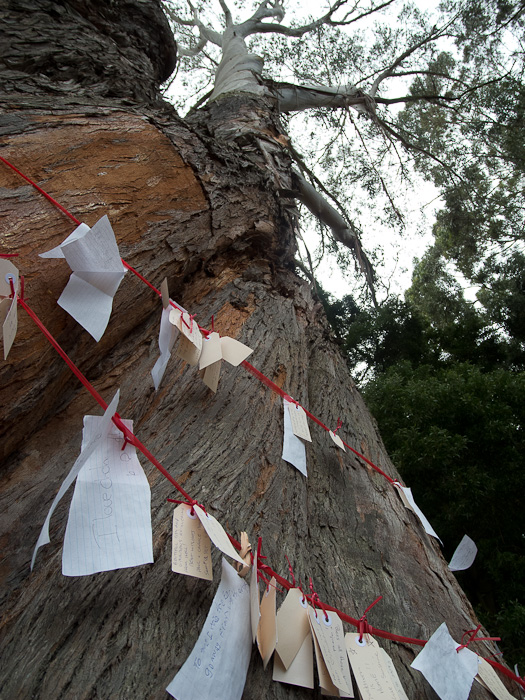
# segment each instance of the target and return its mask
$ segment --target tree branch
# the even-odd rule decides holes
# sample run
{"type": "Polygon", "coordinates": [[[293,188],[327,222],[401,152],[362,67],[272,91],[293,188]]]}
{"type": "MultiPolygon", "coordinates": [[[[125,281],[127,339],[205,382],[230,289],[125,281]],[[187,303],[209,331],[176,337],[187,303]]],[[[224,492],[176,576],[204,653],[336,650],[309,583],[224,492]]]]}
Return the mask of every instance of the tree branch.
{"type": "Polygon", "coordinates": [[[369,98],[363,92],[351,85],[334,87],[319,85],[296,85],[285,83],[273,83],[272,88],[277,98],[280,112],[302,111],[307,109],[324,107],[337,108],[352,106],[359,112],[366,112],[370,110],[369,98]]]}

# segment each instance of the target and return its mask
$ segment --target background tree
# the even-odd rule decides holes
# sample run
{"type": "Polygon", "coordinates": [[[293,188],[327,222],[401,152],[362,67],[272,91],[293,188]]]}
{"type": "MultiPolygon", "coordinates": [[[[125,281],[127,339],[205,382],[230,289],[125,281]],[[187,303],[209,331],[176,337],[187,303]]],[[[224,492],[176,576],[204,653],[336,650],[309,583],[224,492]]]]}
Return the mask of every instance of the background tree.
{"type": "MultiPolygon", "coordinates": [[[[340,241],[348,245],[371,277],[353,226],[291,169],[292,155],[275,108],[306,101],[362,105],[371,116],[366,129],[378,129],[370,99],[393,72],[446,30],[425,28],[416,43],[384,42],[397,60],[384,62],[367,94],[281,85],[270,91],[244,41],[251,26],[265,33],[269,22],[285,37],[281,6],[264,2],[245,23],[236,24],[223,3],[222,49],[238,70],[218,70],[212,100],[183,121],[159,97],[158,87],[174,69],[175,45],[157,2],[18,0],[10,2],[2,18],[8,40],[2,54],[2,123],[5,155],[89,225],[109,212],[123,257],[156,285],[167,275],[171,293],[205,325],[213,314],[217,329],[252,346],[255,366],[333,427],[342,415],[346,440],[392,475],[396,474],[308,284],[295,273],[297,223],[296,200],[307,203],[340,241]]],[[[2,171],[0,206],[5,219],[4,250],[18,252],[29,302],[73,359],[107,399],[121,386],[120,415],[134,418],[136,433],[184,486],[233,533],[245,528],[252,538],[262,535],[264,552],[277,569],[289,555],[297,577],[312,576],[320,598],[358,616],[380,592],[385,596],[371,623],[406,635],[428,637],[445,618],[456,639],[477,624],[473,611],[438,550],[384,479],[353,456],[343,455],[314,427],[314,442],[308,450],[309,480],[281,461],[282,409],[276,396],[244,370],[225,370],[216,396],[200,384],[196,373],[174,360],[158,393],[152,391],[149,374],[156,358],[160,303],[129,273],[118,292],[109,329],[97,346],[55,303],[70,274],[61,261],[43,262],[36,254],[64,240],[72,224],[9,170],[2,171]]],[[[1,369],[3,477],[2,693],[8,698],[158,698],[193,646],[212,599],[214,586],[170,572],[171,490],[146,466],[151,483],[155,564],[77,579],[61,577],[59,545],[67,515],[66,503],[55,512],[51,544],[41,553],[33,576],[28,569],[33,546],[50,503],[79,450],[82,415],[94,412],[93,403],[28,319],[22,315],[15,349],[1,369]]],[[[253,654],[245,694],[247,698],[302,698],[305,691],[273,682],[253,654]]],[[[408,667],[415,654],[413,647],[386,642],[410,697],[433,698],[433,691],[408,667]]],[[[371,12],[373,5],[357,6],[349,16],[340,2],[309,28],[314,35],[371,12]]],[[[220,26],[206,27],[193,10],[181,26],[217,40],[220,26]]],[[[476,685],[471,698],[488,698],[488,692],[476,685]]],[[[372,49],[369,60],[381,63],[381,53],[372,49]]]]}

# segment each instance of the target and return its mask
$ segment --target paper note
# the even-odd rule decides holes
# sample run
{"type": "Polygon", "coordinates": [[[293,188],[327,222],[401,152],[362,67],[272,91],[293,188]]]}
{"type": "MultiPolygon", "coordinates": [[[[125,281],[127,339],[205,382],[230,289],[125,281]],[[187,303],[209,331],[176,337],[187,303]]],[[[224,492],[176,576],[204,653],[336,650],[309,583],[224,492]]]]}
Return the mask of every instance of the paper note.
{"type": "Polygon", "coordinates": [[[0,323],[2,326],[2,331],[4,355],[4,360],[6,360],[16,335],[17,329],[17,294],[19,290],[19,272],[15,265],[7,259],[0,258],[0,323]],[[10,298],[14,288],[14,298],[10,298]],[[11,286],[11,280],[13,284],[13,290],[11,286]]]}
{"type": "Polygon", "coordinates": [[[391,658],[384,649],[380,649],[380,655],[382,659],[383,666],[389,671],[393,685],[397,692],[398,698],[407,698],[403,687],[402,686],[396,669],[391,658]]]}
{"type": "Polygon", "coordinates": [[[323,610],[315,610],[309,605],[308,612],[311,630],[319,645],[321,652],[332,682],[339,691],[350,694],[353,698],[353,690],[344,637],[342,622],[336,613],[330,610],[327,621],[323,610]]]}
{"type": "Polygon", "coordinates": [[[411,667],[421,672],[438,695],[443,700],[467,700],[474,678],[478,671],[477,655],[465,648],[457,652],[458,645],[449,634],[446,624],[443,623],[432,636],[412,663],[411,667]]]}
{"type": "Polygon", "coordinates": [[[204,512],[199,506],[195,506],[194,510],[205,529],[212,542],[225,554],[244,565],[244,563],[238,552],[235,550],[221,524],[211,515],[204,512]]]}
{"type": "Polygon", "coordinates": [[[196,514],[191,515],[191,507],[185,504],[181,504],[174,510],[173,517],[172,562],[172,571],[183,574],[207,580],[213,580],[210,539],[196,514]]]}
{"type": "Polygon", "coordinates": [[[237,366],[247,358],[253,351],[253,350],[235,339],[226,336],[221,338],[222,358],[232,365],[237,366]]]}
{"type": "Polygon", "coordinates": [[[293,433],[299,438],[311,442],[311,437],[309,429],[307,416],[303,408],[296,404],[288,403],[288,409],[290,416],[291,424],[293,433]]]}
{"type": "Polygon", "coordinates": [[[80,470],[92,457],[96,462],[96,455],[101,451],[103,442],[105,441],[111,429],[112,424],[111,420],[117,409],[119,398],[119,391],[117,391],[111,402],[102,417],[98,432],[92,436],[90,441],[86,444],[82,446],[80,456],[78,457],[55,497],[43,525],[32,556],[31,569],[32,571],[38,550],[41,546],[50,543],[49,528],[50,520],[55,509],[61,499],[76,478],[80,470]]]}
{"type": "Polygon", "coordinates": [[[334,443],[341,449],[346,452],[346,449],[341,438],[335,433],[331,431],[329,431],[330,436],[334,443]]]}
{"type": "Polygon", "coordinates": [[[306,455],[306,451],[305,446],[301,439],[296,436],[293,431],[288,406],[295,406],[283,398],[284,410],[284,431],[283,440],[282,459],[293,465],[305,476],[307,476],[306,455]]]}
{"type": "Polygon", "coordinates": [[[410,509],[414,512],[419,519],[423,526],[425,531],[430,535],[441,541],[440,539],[421,510],[416,504],[410,488],[408,487],[399,486],[398,488],[402,490],[410,505],[410,509]]]}
{"type": "Polygon", "coordinates": [[[276,651],[274,655],[273,680],[280,682],[313,689],[314,687],[313,664],[313,653],[312,638],[309,631],[302,644],[290,665],[287,669],[276,651]]]}
{"type": "Polygon", "coordinates": [[[321,695],[325,696],[350,698],[354,697],[353,693],[346,693],[337,688],[332,681],[331,677],[326,665],[317,639],[315,635],[312,635],[315,651],[319,684],[321,688],[321,695]]]}
{"type": "Polygon", "coordinates": [[[171,308],[169,318],[170,321],[181,333],[177,351],[178,356],[187,362],[192,366],[198,365],[202,349],[202,345],[203,339],[196,320],[191,318],[189,314],[178,309],[171,308]]]}
{"type": "Polygon", "coordinates": [[[58,301],[59,305],[90,333],[94,339],[98,342],[106,329],[112,309],[113,298],[126,272],[121,260],[113,231],[107,216],[103,216],[91,229],[82,223],[59,247],[40,255],[45,258],[56,257],[65,257],[72,271],[69,281],[58,301]]]}
{"type": "Polygon", "coordinates": [[[260,617],[260,601],[257,568],[257,552],[256,548],[253,552],[253,562],[250,577],[250,608],[251,620],[252,642],[255,644],[260,617]]]}
{"type": "Polygon", "coordinates": [[[160,328],[158,340],[160,355],[151,372],[153,378],[155,389],[158,390],[163,376],[169,360],[171,356],[171,352],[177,335],[177,329],[169,322],[170,310],[170,306],[162,309],[160,328]]]}
{"type": "Polygon", "coordinates": [[[497,675],[495,671],[489,663],[480,657],[478,657],[478,675],[476,676],[476,680],[481,681],[498,700],[515,700],[514,696],[511,695],[497,675]]]}
{"type": "Polygon", "coordinates": [[[404,491],[404,487],[398,482],[394,480],[393,484],[396,488],[396,492],[397,492],[404,506],[409,510],[414,512],[413,508],[406,495],[404,491]]]}
{"type": "Polygon", "coordinates": [[[208,337],[203,339],[201,355],[199,361],[199,369],[204,369],[213,363],[220,362],[222,358],[221,340],[219,334],[215,332],[211,332],[208,337]]]}
{"type": "Polygon", "coordinates": [[[277,638],[276,615],[276,579],[272,577],[269,588],[267,587],[263,594],[260,606],[260,617],[257,635],[257,642],[260,654],[263,661],[263,667],[265,669],[275,649],[277,638]]]}
{"type": "MultiPolygon", "coordinates": [[[[153,562],[150,486],[136,454],[136,448],[128,442],[123,450],[123,434],[113,425],[106,437],[102,439],[97,449],[79,471],[69,512],[62,557],[62,573],[66,576],[79,576],[135,566],[153,562]]],[[[84,420],[83,443],[87,445],[101,430],[103,419],[97,416],[86,416],[84,420]]],[[[132,432],[132,421],[124,420],[124,425],[132,432]]]]}
{"type": "Polygon", "coordinates": [[[277,613],[277,638],[276,651],[278,652],[280,660],[285,669],[288,669],[302,646],[306,637],[310,634],[310,628],[306,606],[306,599],[304,604],[302,604],[303,594],[298,588],[293,588],[288,591],[285,599],[277,613]]]}
{"type": "Polygon", "coordinates": [[[202,378],[204,383],[215,393],[216,393],[220,376],[222,362],[219,361],[207,366],[202,372],[202,378]]]}
{"type": "Polygon", "coordinates": [[[408,700],[408,699],[399,682],[395,683],[392,676],[392,671],[396,673],[394,667],[389,667],[384,660],[383,651],[372,637],[366,634],[359,643],[359,635],[355,633],[348,633],[344,636],[349,660],[362,700],[408,700]]]}
{"type": "Polygon", "coordinates": [[[238,576],[234,568],[223,559],[221,581],[198,639],[187,660],[166,689],[168,693],[178,700],[241,700],[246,679],[251,654],[250,605],[249,587],[243,579],[238,576]]]}
{"type": "Polygon", "coordinates": [[[168,285],[167,278],[164,278],[161,284],[161,296],[163,308],[166,309],[170,306],[170,302],[169,289],[168,285]]]}
{"type": "Polygon", "coordinates": [[[477,546],[471,538],[465,535],[455,551],[448,567],[451,571],[467,570],[473,563],[477,554],[477,546]]]}

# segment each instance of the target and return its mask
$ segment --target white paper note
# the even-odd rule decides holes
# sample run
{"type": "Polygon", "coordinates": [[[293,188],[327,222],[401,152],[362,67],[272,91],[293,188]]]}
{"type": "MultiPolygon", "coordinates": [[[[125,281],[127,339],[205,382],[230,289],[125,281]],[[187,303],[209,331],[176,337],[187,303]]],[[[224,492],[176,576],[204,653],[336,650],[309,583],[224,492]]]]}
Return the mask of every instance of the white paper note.
{"type": "Polygon", "coordinates": [[[307,416],[303,408],[296,404],[288,403],[288,409],[290,416],[293,433],[298,437],[304,440],[311,442],[311,437],[309,429],[307,416]]]}
{"type": "Polygon", "coordinates": [[[337,433],[335,433],[331,431],[329,431],[330,436],[333,441],[342,451],[346,452],[346,449],[342,440],[337,433]]]}
{"type": "Polygon", "coordinates": [[[170,306],[162,309],[162,311],[158,343],[159,347],[160,355],[151,372],[153,378],[155,389],[158,390],[163,376],[169,360],[171,356],[171,352],[177,335],[177,328],[169,322],[170,310],[170,306]]]}
{"type": "Polygon", "coordinates": [[[238,575],[234,568],[223,559],[221,581],[198,639],[187,660],[166,689],[168,693],[178,700],[240,700],[242,696],[249,664],[252,644],[251,635],[249,586],[238,575]]]}
{"type": "Polygon", "coordinates": [[[91,229],[82,223],[60,246],[40,255],[45,258],[64,257],[72,270],[72,274],[66,287],[58,300],[58,304],[92,335],[94,339],[98,342],[106,329],[112,309],[113,299],[126,271],[122,263],[113,231],[107,216],[103,216],[91,229]]]}
{"type": "Polygon", "coordinates": [[[17,329],[17,294],[19,290],[19,272],[15,265],[7,259],[0,258],[0,323],[2,326],[2,331],[4,355],[4,360],[6,360],[16,335],[17,329]],[[12,293],[11,280],[12,280],[15,293],[13,298],[9,298],[12,293]]]}
{"type": "Polygon", "coordinates": [[[55,497],[43,525],[33,553],[31,564],[31,571],[33,568],[36,556],[39,548],[44,545],[50,543],[49,528],[50,520],[55,509],[61,499],[73,482],[81,469],[101,445],[109,433],[112,423],[112,418],[116,411],[118,406],[119,396],[118,390],[102,417],[98,432],[92,436],[92,440],[82,447],[80,456],[78,457],[55,497]]]}
{"type": "Polygon", "coordinates": [[[292,425],[288,407],[291,406],[296,406],[283,398],[284,410],[284,431],[282,455],[282,459],[293,465],[305,476],[307,476],[306,451],[303,441],[295,435],[292,429],[292,425]]]}
{"type": "Polygon", "coordinates": [[[250,603],[251,621],[252,643],[255,643],[260,617],[260,600],[257,567],[257,552],[256,548],[253,552],[253,561],[250,576],[250,603]]]}
{"type": "Polygon", "coordinates": [[[444,622],[432,636],[412,663],[411,667],[421,672],[438,695],[443,700],[467,700],[474,678],[478,671],[477,655],[466,648],[457,651],[458,645],[449,634],[446,624],[444,622]]]}
{"type": "Polygon", "coordinates": [[[211,515],[209,513],[205,513],[198,505],[194,506],[194,510],[205,529],[212,542],[224,553],[240,563],[244,566],[244,562],[230,541],[227,534],[220,523],[211,515]]]}
{"type": "Polygon", "coordinates": [[[346,647],[351,667],[359,689],[362,700],[408,700],[406,694],[402,688],[398,679],[394,682],[393,674],[397,675],[394,667],[386,664],[384,660],[384,652],[370,635],[364,635],[360,643],[359,635],[354,632],[345,634],[346,647]]]}
{"type": "Polygon", "coordinates": [[[410,488],[408,487],[404,487],[400,485],[399,487],[402,491],[407,499],[411,507],[411,510],[416,514],[423,526],[425,531],[430,535],[441,541],[440,539],[421,510],[416,504],[410,488]]]}
{"type": "Polygon", "coordinates": [[[462,539],[454,553],[448,568],[452,571],[468,570],[473,563],[477,554],[477,546],[471,538],[465,535],[462,539]]]}
{"type": "MultiPolygon", "coordinates": [[[[153,562],[151,514],[150,502],[151,498],[148,480],[138,460],[135,447],[128,443],[122,451],[123,434],[113,425],[107,436],[101,440],[96,450],[79,471],[70,508],[64,543],[62,559],[62,573],[66,576],[79,576],[140,565],[153,562]]],[[[103,419],[97,416],[84,416],[83,444],[88,444],[100,432],[103,419]]],[[[132,432],[132,421],[124,420],[124,425],[132,432]]]]}

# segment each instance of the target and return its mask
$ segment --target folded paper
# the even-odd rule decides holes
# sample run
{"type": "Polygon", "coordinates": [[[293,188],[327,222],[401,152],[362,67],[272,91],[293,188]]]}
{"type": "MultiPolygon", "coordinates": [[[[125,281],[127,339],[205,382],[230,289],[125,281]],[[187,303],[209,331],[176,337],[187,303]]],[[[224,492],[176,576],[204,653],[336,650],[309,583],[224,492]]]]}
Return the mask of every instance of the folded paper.
{"type": "Polygon", "coordinates": [[[278,653],[274,653],[273,681],[314,689],[313,662],[313,647],[311,635],[309,631],[302,644],[290,665],[286,668],[278,653]]]}
{"type": "Polygon", "coordinates": [[[155,389],[158,390],[167,366],[176,337],[177,331],[175,327],[169,322],[170,310],[170,306],[162,309],[160,328],[158,340],[160,355],[151,372],[153,378],[155,389]]]}
{"type": "Polygon", "coordinates": [[[401,485],[396,483],[397,488],[403,493],[406,499],[409,504],[409,509],[414,512],[422,524],[425,531],[430,535],[441,541],[440,539],[421,510],[417,505],[415,501],[410,488],[401,486],[401,485]]]}
{"type": "Polygon", "coordinates": [[[289,410],[290,406],[295,407],[295,405],[283,398],[284,412],[284,429],[282,455],[282,459],[293,465],[297,469],[305,476],[307,476],[306,453],[306,449],[303,441],[294,434],[289,410]]]}
{"type": "Polygon", "coordinates": [[[257,551],[256,548],[253,552],[253,562],[250,577],[250,615],[251,621],[252,643],[256,642],[257,633],[260,617],[260,600],[257,567],[257,551]]]}
{"type": "Polygon", "coordinates": [[[300,649],[305,639],[310,633],[310,627],[308,617],[306,600],[300,589],[296,588],[292,588],[288,592],[285,599],[282,604],[277,613],[277,639],[276,650],[279,655],[280,660],[285,669],[289,668],[300,649]]]}
{"type": "Polygon", "coordinates": [[[221,524],[211,515],[205,512],[200,506],[196,505],[194,510],[211,540],[222,552],[241,564],[244,565],[243,560],[233,546],[221,524]]]}
{"type": "Polygon", "coordinates": [[[177,355],[182,359],[192,366],[198,365],[202,349],[203,339],[198,324],[188,313],[177,308],[171,308],[169,316],[169,320],[181,333],[177,350],[177,355]]]}
{"type": "Polygon", "coordinates": [[[333,442],[342,450],[346,452],[346,449],[342,440],[335,432],[331,431],[329,431],[330,436],[333,442]]]}
{"type": "Polygon", "coordinates": [[[19,272],[15,265],[8,260],[0,258],[0,322],[2,326],[2,331],[4,355],[4,360],[6,360],[15,338],[17,330],[17,296],[19,289],[19,272]],[[14,297],[11,296],[14,289],[14,297]]]}
{"type": "Polygon", "coordinates": [[[85,224],[80,224],[61,245],[39,256],[45,258],[65,258],[73,272],[68,283],[57,303],[74,318],[98,343],[108,324],[112,309],[113,299],[126,271],[122,263],[113,231],[107,216],[103,216],[91,229],[85,224]]]}
{"type": "Polygon", "coordinates": [[[96,463],[96,453],[102,449],[102,444],[108,436],[112,423],[112,418],[117,410],[119,398],[119,391],[117,391],[102,417],[98,432],[92,435],[90,440],[82,445],[81,452],[61,486],[53,501],[42,528],[33,553],[31,564],[32,571],[38,550],[43,545],[50,543],[49,526],[51,518],[56,507],[77,476],[82,467],[93,457],[96,463]]]}
{"type": "MultiPolygon", "coordinates": [[[[151,497],[149,483],[137,457],[135,447],[129,443],[122,449],[123,435],[114,425],[110,429],[78,473],[66,528],[62,559],[62,573],[67,576],[80,576],[150,563],[153,561],[151,513],[151,497]]],[[[97,416],[84,416],[83,444],[87,445],[102,431],[103,419],[97,416]]],[[[133,421],[123,420],[125,427],[132,431],[133,421]]]]}
{"type": "Polygon", "coordinates": [[[251,653],[250,597],[249,587],[243,579],[239,577],[234,568],[223,559],[221,581],[198,639],[188,658],[166,689],[168,693],[178,700],[241,700],[245,684],[251,653]]]}
{"type": "Polygon", "coordinates": [[[468,569],[473,563],[477,554],[477,546],[471,538],[465,535],[462,539],[455,551],[448,567],[452,571],[459,571],[468,569]]]}
{"type": "Polygon", "coordinates": [[[474,678],[478,672],[478,666],[477,655],[466,648],[457,651],[458,645],[450,635],[444,622],[432,636],[412,663],[411,667],[421,672],[437,694],[443,700],[467,700],[474,678]]]}
{"type": "Polygon", "coordinates": [[[257,634],[257,642],[260,654],[263,661],[263,666],[265,670],[268,663],[275,649],[277,638],[276,615],[276,580],[273,576],[269,585],[264,592],[260,606],[260,617],[257,634]]]}

